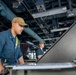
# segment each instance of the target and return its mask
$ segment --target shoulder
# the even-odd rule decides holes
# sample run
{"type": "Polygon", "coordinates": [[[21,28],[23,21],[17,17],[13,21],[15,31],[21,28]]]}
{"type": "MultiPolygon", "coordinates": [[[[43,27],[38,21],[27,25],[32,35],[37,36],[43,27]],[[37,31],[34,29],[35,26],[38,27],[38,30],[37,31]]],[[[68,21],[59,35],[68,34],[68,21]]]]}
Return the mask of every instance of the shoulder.
{"type": "Polygon", "coordinates": [[[5,38],[9,35],[6,34],[8,34],[8,30],[0,32],[0,40],[2,38],[3,39],[7,39],[5,38]]]}
{"type": "Polygon", "coordinates": [[[36,56],[41,55],[43,54],[43,51],[39,48],[36,53],[38,55],[36,56]]]}
{"type": "Polygon", "coordinates": [[[8,30],[0,32],[0,36],[3,35],[5,36],[9,31],[10,30],[8,30]]]}
{"type": "Polygon", "coordinates": [[[41,52],[41,50],[42,49],[38,48],[37,52],[41,52]]]}
{"type": "Polygon", "coordinates": [[[39,47],[38,50],[41,50],[39,47]]]}

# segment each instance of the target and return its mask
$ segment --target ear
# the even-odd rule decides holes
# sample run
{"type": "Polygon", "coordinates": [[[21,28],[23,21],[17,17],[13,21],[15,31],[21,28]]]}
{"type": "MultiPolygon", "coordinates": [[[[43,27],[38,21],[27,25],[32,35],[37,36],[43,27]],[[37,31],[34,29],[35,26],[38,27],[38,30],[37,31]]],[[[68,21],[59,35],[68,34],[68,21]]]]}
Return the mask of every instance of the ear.
{"type": "Polygon", "coordinates": [[[12,27],[16,26],[15,25],[15,23],[12,23],[12,27]]]}

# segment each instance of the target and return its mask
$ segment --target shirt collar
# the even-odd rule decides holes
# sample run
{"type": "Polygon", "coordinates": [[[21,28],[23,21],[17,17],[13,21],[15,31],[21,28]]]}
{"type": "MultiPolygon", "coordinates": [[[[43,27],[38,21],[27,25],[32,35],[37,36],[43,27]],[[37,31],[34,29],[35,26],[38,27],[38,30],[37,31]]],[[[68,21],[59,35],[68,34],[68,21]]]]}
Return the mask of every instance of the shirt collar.
{"type": "Polygon", "coordinates": [[[41,48],[39,49],[43,50],[43,48],[41,48]]]}
{"type": "Polygon", "coordinates": [[[14,39],[15,38],[12,34],[10,29],[8,29],[9,35],[9,37],[14,39]]]}

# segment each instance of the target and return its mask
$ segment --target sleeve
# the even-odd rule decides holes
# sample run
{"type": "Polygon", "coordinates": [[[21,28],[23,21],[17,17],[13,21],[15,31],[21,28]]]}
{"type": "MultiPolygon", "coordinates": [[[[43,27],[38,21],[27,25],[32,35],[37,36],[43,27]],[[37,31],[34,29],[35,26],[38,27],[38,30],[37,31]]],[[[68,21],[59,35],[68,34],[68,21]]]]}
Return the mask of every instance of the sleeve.
{"type": "Polygon", "coordinates": [[[1,54],[5,41],[4,40],[6,39],[2,38],[5,36],[0,32],[0,57],[1,59],[1,55],[2,53],[1,54]]]}
{"type": "Polygon", "coordinates": [[[18,56],[18,60],[22,55],[23,57],[22,51],[21,53],[20,43],[19,41],[19,49],[18,56]]]}
{"type": "Polygon", "coordinates": [[[24,55],[22,53],[20,49],[19,52],[18,59],[22,56],[24,55]]]}
{"type": "Polygon", "coordinates": [[[36,56],[44,54],[43,53],[41,49],[40,49],[38,49],[36,53],[36,56]]]}

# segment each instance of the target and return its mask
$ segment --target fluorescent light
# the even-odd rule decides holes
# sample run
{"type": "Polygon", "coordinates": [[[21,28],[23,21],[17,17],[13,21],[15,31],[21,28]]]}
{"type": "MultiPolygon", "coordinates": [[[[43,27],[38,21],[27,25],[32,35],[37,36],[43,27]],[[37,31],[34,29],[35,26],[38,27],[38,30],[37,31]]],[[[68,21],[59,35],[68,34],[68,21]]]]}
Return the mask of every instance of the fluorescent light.
{"type": "Polygon", "coordinates": [[[60,7],[62,8],[58,8],[47,11],[38,13],[33,14],[31,15],[35,18],[41,17],[54,15],[58,14],[65,13],[67,12],[67,8],[65,7],[60,7]]]}

